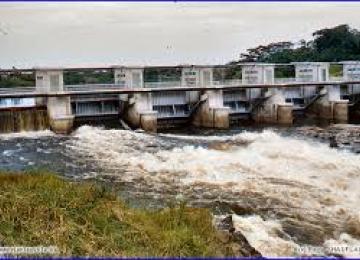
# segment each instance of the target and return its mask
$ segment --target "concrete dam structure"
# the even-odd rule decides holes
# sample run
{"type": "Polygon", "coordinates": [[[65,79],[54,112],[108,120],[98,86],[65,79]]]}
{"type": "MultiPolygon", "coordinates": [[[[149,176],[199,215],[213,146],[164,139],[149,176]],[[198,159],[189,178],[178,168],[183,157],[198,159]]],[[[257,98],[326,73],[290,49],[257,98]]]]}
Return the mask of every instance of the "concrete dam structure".
{"type": "MultiPolygon", "coordinates": [[[[309,112],[321,118],[338,122],[347,122],[349,107],[356,109],[359,102],[360,90],[360,62],[348,61],[339,63],[342,67],[342,77],[330,77],[330,63],[318,62],[302,62],[289,64],[243,63],[238,65],[238,76],[221,78],[215,75],[217,70],[229,68],[226,66],[205,66],[187,65],[172,67],[135,67],[115,66],[104,68],[37,68],[17,71],[34,74],[34,87],[22,87],[0,88],[0,132],[11,132],[42,129],[49,127],[56,133],[66,134],[72,131],[75,119],[102,120],[106,118],[121,120],[133,128],[140,128],[150,132],[156,132],[158,128],[168,124],[189,124],[200,127],[227,129],[234,120],[249,119],[259,123],[282,124],[291,125],[297,113],[309,112]],[[90,69],[98,73],[105,71],[112,73],[113,82],[105,84],[89,83],[65,84],[66,71],[74,71],[80,74],[90,69]],[[162,70],[177,70],[178,75],[175,80],[161,79],[149,81],[145,79],[144,73],[148,68],[162,70]],[[282,78],[276,77],[276,69],[285,65],[294,69],[294,77],[282,78]]],[[[0,70],[0,74],[5,76],[13,70],[0,70]]]]}

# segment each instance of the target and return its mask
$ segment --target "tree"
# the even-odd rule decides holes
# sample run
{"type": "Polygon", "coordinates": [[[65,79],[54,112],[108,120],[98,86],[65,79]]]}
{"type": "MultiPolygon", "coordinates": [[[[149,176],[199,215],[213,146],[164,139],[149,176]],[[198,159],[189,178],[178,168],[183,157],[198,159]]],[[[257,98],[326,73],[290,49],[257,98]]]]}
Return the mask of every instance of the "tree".
{"type": "Polygon", "coordinates": [[[271,43],[267,45],[261,45],[254,48],[249,48],[246,53],[241,53],[239,62],[259,62],[282,63],[287,63],[297,61],[324,61],[331,62],[345,60],[360,60],[360,33],[358,30],[350,28],[347,24],[343,24],[332,28],[327,28],[316,31],[312,34],[313,40],[307,41],[301,40],[299,46],[295,48],[293,43],[286,41],[271,43]]]}
{"type": "Polygon", "coordinates": [[[314,48],[316,52],[320,61],[328,61],[351,60],[360,58],[360,33],[355,29],[351,29],[348,25],[344,24],[328,29],[329,28],[318,30],[313,33],[314,38],[314,48]]]}
{"type": "Polygon", "coordinates": [[[254,48],[247,49],[247,53],[244,53],[240,55],[241,60],[250,62],[257,61],[265,61],[274,54],[280,52],[287,50],[290,50],[294,45],[293,43],[286,41],[282,42],[279,42],[271,43],[267,45],[260,45],[254,48]]]}

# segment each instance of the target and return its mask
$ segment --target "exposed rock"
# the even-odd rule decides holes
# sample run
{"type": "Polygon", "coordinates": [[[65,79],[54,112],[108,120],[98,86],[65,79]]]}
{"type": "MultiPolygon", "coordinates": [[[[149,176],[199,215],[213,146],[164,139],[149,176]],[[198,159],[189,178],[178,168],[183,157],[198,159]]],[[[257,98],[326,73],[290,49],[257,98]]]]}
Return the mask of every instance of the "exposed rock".
{"type": "Polygon", "coordinates": [[[304,135],[319,139],[325,140],[329,140],[330,147],[337,148],[351,148],[352,151],[356,153],[360,152],[360,145],[359,141],[360,133],[360,126],[356,125],[346,124],[334,124],[326,128],[312,127],[299,127],[297,130],[298,133],[304,135]]]}
{"type": "Polygon", "coordinates": [[[229,244],[229,246],[235,256],[262,256],[256,249],[251,246],[245,236],[239,231],[235,231],[233,224],[232,215],[228,215],[219,219],[218,217],[215,225],[217,230],[217,236],[220,241],[225,244],[229,244]]]}
{"type": "Polygon", "coordinates": [[[215,141],[209,144],[208,147],[209,149],[220,150],[228,150],[235,146],[237,147],[242,146],[246,147],[247,146],[252,142],[248,140],[231,140],[229,141],[215,141]]]}
{"type": "Polygon", "coordinates": [[[231,235],[229,231],[225,230],[217,230],[216,233],[217,238],[223,243],[228,243],[231,239],[231,235]]]}
{"type": "Polygon", "coordinates": [[[232,220],[232,215],[227,215],[227,216],[223,218],[218,222],[217,227],[220,230],[225,230],[231,232],[235,231],[234,230],[234,228],[232,220]]]}
{"type": "Polygon", "coordinates": [[[231,248],[234,255],[243,255],[243,253],[241,245],[237,243],[231,243],[231,248]]]}
{"type": "Polygon", "coordinates": [[[346,232],[350,234],[355,237],[360,238],[360,215],[356,216],[350,217],[346,223],[346,232]]]}
{"type": "Polygon", "coordinates": [[[336,137],[334,136],[330,136],[329,139],[330,143],[330,147],[333,148],[337,148],[338,146],[336,139],[336,137]]]}
{"type": "MultiPolygon", "coordinates": [[[[235,231],[233,234],[233,241],[240,247],[236,247],[236,249],[239,248],[239,253],[244,256],[263,256],[253,247],[252,247],[244,235],[239,231],[235,231]]],[[[234,246],[233,249],[234,251],[234,246]]]]}
{"type": "Polygon", "coordinates": [[[295,219],[294,219],[286,218],[288,219],[283,219],[281,222],[283,231],[293,238],[292,239],[301,244],[322,245],[322,244],[326,238],[326,233],[321,226],[314,225],[306,222],[302,221],[301,222],[295,219]]]}
{"type": "Polygon", "coordinates": [[[231,144],[226,142],[214,142],[208,145],[209,150],[210,149],[217,150],[229,150],[231,146],[231,144]]]}

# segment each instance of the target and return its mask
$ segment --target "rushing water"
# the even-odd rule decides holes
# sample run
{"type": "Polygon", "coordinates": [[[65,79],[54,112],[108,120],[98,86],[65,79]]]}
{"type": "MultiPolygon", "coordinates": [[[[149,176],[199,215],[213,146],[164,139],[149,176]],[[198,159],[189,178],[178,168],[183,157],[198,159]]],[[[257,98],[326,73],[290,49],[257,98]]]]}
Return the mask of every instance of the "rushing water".
{"type": "Polygon", "coordinates": [[[359,245],[360,231],[360,156],[345,150],[332,149],[325,143],[298,136],[294,132],[281,129],[250,131],[236,129],[224,132],[211,131],[207,133],[195,134],[164,133],[155,135],[116,129],[108,130],[99,127],[81,126],[70,136],[58,136],[49,131],[0,135],[0,168],[5,169],[19,170],[30,167],[38,167],[50,169],[66,176],[78,179],[94,178],[121,187],[121,195],[130,201],[151,206],[162,205],[169,201],[181,198],[196,206],[219,206],[223,201],[238,214],[234,218],[236,228],[246,235],[250,243],[264,255],[274,256],[293,255],[299,245],[323,246],[336,244],[359,245]]]}

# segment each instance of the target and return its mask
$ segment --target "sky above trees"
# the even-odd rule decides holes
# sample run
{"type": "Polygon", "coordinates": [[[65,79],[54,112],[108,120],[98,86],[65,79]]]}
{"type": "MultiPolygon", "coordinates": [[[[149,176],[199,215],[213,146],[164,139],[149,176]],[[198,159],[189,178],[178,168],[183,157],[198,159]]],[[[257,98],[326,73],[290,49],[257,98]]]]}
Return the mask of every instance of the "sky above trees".
{"type": "Polygon", "coordinates": [[[347,23],[353,28],[360,28],[360,20],[357,16],[360,12],[360,3],[214,3],[115,3],[0,3],[0,68],[20,67],[81,65],[85,66],[113,64],[137,65],[214,64],[223,64],[236,59],[249,48],[274,42],[287,41],[298,43],[301,39],[310,40],[314,31],[347,23]]]}

